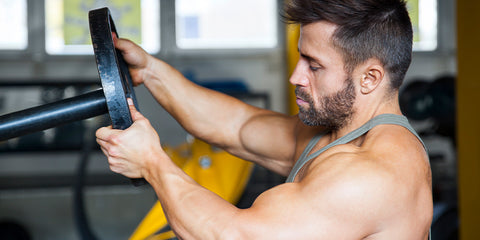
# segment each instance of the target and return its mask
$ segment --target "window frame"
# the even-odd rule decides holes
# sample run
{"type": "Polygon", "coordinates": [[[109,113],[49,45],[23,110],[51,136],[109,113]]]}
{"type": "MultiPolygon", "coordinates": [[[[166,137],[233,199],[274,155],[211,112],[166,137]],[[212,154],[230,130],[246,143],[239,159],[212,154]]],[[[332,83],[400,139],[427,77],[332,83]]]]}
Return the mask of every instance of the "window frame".
{"type": "MultiPolygon", "coordinates": [[[[436,52],[439,48],[440,47],[439,42],[439,30],[440,32],[439,23],[439,0],[429,0],[427,1],[432,1],[433,4],[435,9],[435,13],[433,14],[435,18],[434,23],[435,21],[435,27],[434,31],[435,31],[434,35],[435,41],[434,45],[435,45],[433,49],[427,49],[423,46],[429,44],[428,41],[422,42],[423,41],[417,42],[413,42],[413,52],[417,52],[427,53],[436,52]]],[[[424,27],[425,23],[421,20],[427,18],[424,16],[420,16],[421,12],[426,8],[420,6],[425,6],[427,3],[423,2],[427,0],[417,0],[417,1],[419,5],[417,8],[419,16],[418,17],[418,21],[419,28],[418,33],[419,35],[422,31],[422,24],[424,27]],[[425,4],[425,5],[422,5],[422,2],[425,4]]]]}
{"type": "Polygon", "coordinates": [[[22,49],[0,49],[0,59],[20,60],[25,58],[31,56],[35,48],[32,45],[33,40],[32,33],[35,31],[34,26],[34,14],[35,10],[34,7],[36,6],[32,6],[31,2],[36,2],[31,0],[26,0],[26,12],[27,18],[26,22],[27,26],[27,44],[26,48],[22,49]]]}
{"type": "MultiPolygon", "coordinates": [[[[280,10],[279,6],[281,6],[281,1],[275,0],[271,0],[275,6],[275,8],[272,13],[274,18],[273,21],[275,24],[275,29],[272,29],[275,36],[274,39],[275,43],[271,46],[262,46],[259,43],[258,46],[241,46],[241,44],[229,43],[231,45],[239,45],[237,46],[229,46],[219,47],[201,46],[204,44],[199,44],[199,46],[188,47],[184,47],[180,46],[181,44],[179,37],[177,33],[178,27],[180,23],[177,21],[177,11],[176,13],[177,8],[175,6],[175,41],[177,49],[186,50],[208,50],[206,51],[213,50],[246,50],[253,49],[257,50],[262,49],[273,49],[279,47],[279,37],[278,39],[279,28],[282,24],[278,20],[279,10],[280,10]]],[[[175,5],[177,2],[181,0],[175,0],[175,5]]]]}
{"type": "MultiPolygon", "coordinates": [[[[276,30],[277,38],[277,42],[275,46],[266,48],[181,48],[177,45],[176,38],[176,25],[175,0],[169,0],[173,11],[163,12],[161,13],[167,18],[164,22],[169,25],[162,25],[162,28],[173,34],[170,35],[168,40],[166,39],[165,44],[167,45],[167,49],[164,53],[177,56],[181,58],[191,58],[195,59],[200,57],[219,58],[226,56],[246,57],[251,56],[272,56],[276,55],[275,53],[284,48],[285,42],[285,27],[280,18],[277,18],[276,30]]],[[[281,12],[284,0],[276,0],[276,9],[277,15],[281,12]]]]}
{"type": "MultiPolygon", "coordinates": [[[[44,47],[44,51],[47,55],[52,56],[93,56],[93,48],[91,52],[82,52],[87,49],[88,49],[89,45],[77,45],[81,48],[77,54],[75,51],[75,45],[65,45],[64,53],[63,51],[55,52],[49,52],[47,49],[49,48],[47,38],[46,40],[48,34],[47,27],[46,11],[45,7],[48,0],[42,0],[44,9],[43,16],[44,14],[43,22],[44,42],[45,40],[44,47]]],[[[156,54],[160,52],[161,48],[161,30],[160,26],[161,22],[161,14],[158,18],[158,25],[159,29],[150,29],[148,30],[159,31],[151,34],[149,32],[149,36],[153,36],[155,34],[159,34],[155,37],[158,39],[158,46],[155,46],[154,52],[149,52],[152,54],[156,54]]],[[[159,11],[155,12],[152,12],[152,14],[160,14],[161,8],[161,4],[162,0],[152,0],[158,2],[159,11]]],[[[112,15],[114,22],[119,21],[112,12],[112,15]]],[[[123,37],[122,33],[120,30],[119,33],[120,37],[123,37]]],[[[87,14],[85,14],[85,18],[88,18],[87,14]]],[[[142,28],[146,26],[143,23],[142,28]]],[[[58,0],[61,1],[66,1],[64,0],[58,0]]]]}

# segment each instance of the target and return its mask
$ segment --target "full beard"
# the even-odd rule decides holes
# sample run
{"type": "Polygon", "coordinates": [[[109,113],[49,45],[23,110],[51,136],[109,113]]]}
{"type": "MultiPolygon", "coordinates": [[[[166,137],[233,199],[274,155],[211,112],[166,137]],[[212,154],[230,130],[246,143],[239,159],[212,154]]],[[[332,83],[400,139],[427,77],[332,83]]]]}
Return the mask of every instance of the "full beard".
{"type": "Polygon", "coordinates": [[[308,108],[299,105],[299,117],[303,123],[309,126],[324,126],[330,130],[338,130],[347,124],[350,120],[354,112],[353,106],[355,101],[355,87],[351,78],[346,79],[346,86],[341,90],[329,96],[326,96],[319,99],[319,107],[316,109],[311,96],[297,88],[294,90],[297,96],[309,104],[308,108]]]}

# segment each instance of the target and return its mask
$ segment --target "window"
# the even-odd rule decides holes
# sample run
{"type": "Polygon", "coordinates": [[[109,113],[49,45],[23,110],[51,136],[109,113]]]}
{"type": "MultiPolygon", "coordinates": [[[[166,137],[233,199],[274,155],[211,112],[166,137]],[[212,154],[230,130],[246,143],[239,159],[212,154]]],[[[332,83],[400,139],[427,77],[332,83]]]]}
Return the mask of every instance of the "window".
{"type": "Polygon", "coordinates": [[[277,0],[244,0],[240,1],[236,0],[176,0],[176,42],[178,47],[184,49],[221,49],[244,48],[272,48],[277,46],[277,21],[278,17],[277,4],[277,0]]]}
{"type": "Polygon", "coordinates": [[[437,47],[437,0],[408,0],[407,4],[412,22],[414,35],[413,51],[434,51],[437,47]]]}
{"type": "Polygon", "coordinates": [[[0,37],[0,50],[25,50],[28,46],[28,37],[27,14],[27,5],[26,0],[0,0],[0,32],[6,34],[0,37]],[[9,36],[4,36],[7,34],[9,36]]]}
{"type": "Polygon", "coordinates": [[[62,54],[93,54],[91,43],[88,21],[88,11],[98,8],[105,7],[109,8],[117,30],[120,37],[128,38],[140,45],[147,51],[151,53],[158,53],[160,46],[160,20],[159,15],[160,11],[159,0],[95,0],[91,1],[77,0],[45,0],[46,49],[47,53],[55,55],[62,54]]]}

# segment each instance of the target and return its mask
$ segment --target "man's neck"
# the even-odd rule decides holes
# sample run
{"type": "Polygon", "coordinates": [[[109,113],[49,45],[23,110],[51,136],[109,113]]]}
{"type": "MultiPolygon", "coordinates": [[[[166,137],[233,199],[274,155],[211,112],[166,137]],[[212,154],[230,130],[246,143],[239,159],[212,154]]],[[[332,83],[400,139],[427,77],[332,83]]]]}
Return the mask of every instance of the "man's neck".
{"type": "Polygon", "coordinates": [[[379,115],[384,114],[395,114],[400,115],[402,114],[399,106],[397,98],[389,101],[382,102],[376,105],[361,105],[366,107],[361,108],[357,108],[355,112],[352,116],[350,120],[346,125],[339,129],[331,131],[330,138],[331,136],[331,142],[341,137],[358,128],[370,120],[379,115]]]}

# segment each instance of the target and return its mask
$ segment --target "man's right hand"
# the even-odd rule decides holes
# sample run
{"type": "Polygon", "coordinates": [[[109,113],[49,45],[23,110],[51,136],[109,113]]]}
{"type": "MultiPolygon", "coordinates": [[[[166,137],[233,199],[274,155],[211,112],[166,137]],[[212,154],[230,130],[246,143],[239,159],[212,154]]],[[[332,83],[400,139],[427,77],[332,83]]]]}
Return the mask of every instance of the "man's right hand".
{"type": "Polygon", "coordinates": [[[148,78],[146,73],[151,61],[153,57],[144,50],[139,46],[133,42],[127,39],[118,38],[115,33],[112,33],[115,47],[117,49],[121,52],[126,63],[128,64],[134,87],[143,84],[148,78]]]}

